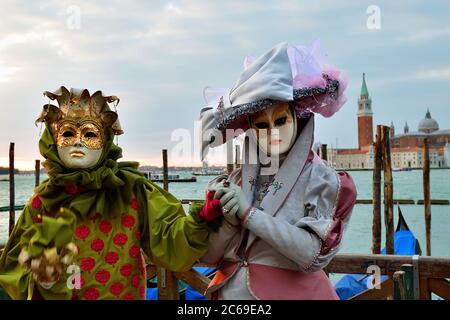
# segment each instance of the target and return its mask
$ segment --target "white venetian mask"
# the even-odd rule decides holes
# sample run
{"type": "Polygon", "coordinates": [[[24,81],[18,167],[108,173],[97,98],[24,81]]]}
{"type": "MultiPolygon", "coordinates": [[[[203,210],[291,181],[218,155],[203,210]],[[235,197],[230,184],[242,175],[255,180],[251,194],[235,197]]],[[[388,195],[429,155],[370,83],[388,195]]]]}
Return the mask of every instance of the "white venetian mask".
{"type": "Polygon", "coordinates": [[[274,156],[283,154],[289,151],[295,141],[297,120],[292,109],[287,102],[280,102],[279,104],[257,113],[250,118],[250,124],[252,132],[256,133],[256,138],[258,142],[258,146],[266,155],[274,156]]]}

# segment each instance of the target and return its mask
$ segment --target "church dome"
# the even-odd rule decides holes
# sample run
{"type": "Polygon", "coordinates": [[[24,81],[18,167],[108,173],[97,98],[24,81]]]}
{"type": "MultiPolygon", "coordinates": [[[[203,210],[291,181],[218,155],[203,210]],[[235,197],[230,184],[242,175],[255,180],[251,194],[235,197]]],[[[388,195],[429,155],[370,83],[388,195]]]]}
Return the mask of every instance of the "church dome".
{"type": "Polygon", "coordinates": [[[431,117],[430,111],[428,109],[425,118],[420,121],[419,124],[418,131],[426,133],[430,133],[439,130],[439,126],[437,121],[431,117]]]}

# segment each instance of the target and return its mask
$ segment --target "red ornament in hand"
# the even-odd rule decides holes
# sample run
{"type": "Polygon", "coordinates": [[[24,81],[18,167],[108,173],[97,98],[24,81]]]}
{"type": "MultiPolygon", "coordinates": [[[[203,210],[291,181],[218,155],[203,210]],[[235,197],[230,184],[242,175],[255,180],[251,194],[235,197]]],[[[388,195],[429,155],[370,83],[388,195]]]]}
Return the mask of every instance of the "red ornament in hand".
{"type": "Polygon", "coordinates": [[[219,199],[213,199],[214,195],[214,191],[209,191],[206,196],[206,200],[204,205],[202,209],[200,210],[199,215],[203,220],[208,221],[212,221],[223,215],[219,199]]]}

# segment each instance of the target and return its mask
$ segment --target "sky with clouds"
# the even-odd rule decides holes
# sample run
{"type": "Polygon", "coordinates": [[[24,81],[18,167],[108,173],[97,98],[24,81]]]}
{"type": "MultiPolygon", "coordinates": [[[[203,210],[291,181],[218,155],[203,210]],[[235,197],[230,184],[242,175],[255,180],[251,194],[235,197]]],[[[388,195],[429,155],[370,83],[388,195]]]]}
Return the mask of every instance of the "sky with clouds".
{"type": "MultiPolygon", "coordinates": [[[[373,100],[374,124],[394,124],[398,132],[407,120],[411,130],[416,130],[428,107],[442,129],[450,129],[450,24],[448,17],[450,1],[324,1],[275,0],[271,1],[116,1],[1,1],[0,38],[0,166],[8,164],[9,141],[16,142],[16,166],[20,169],[33,168],[34,160],[40,158],[37,146],[40,129],[33,124],[46,101],[41,92],[61,87],[87,88],[92,92],[99,89],[106,93],[120,96],[121,102],[117,108],[125,134],[118,139],[124,151],[124,160],[139,160],[142,165],[161,165],[161,148],[173,149],[177,142],[170,139],[174,130],[181,129],[194,135],[194,123],[204,103],[202,92],[205,85],[231,87],[242,69],[243,58],[249,54],[260,55],[281,41],[305,45],[320,40],[330,62],[348,73],[347,103],[334,117],[327,119],[316,117],[316,141],[343,148],[357,146],[357,125],[356,110],[362,75],[365,71],[369,92],[373,100]],[[380,29],[368,28],[367,21],[373,17],[372,5],[379,7],[380,29]]],[[[199,157],[169,157],[171,165],[200,165],[199,157]]],[[[221,162],[218,157],[210,162],[221,162]]]]}

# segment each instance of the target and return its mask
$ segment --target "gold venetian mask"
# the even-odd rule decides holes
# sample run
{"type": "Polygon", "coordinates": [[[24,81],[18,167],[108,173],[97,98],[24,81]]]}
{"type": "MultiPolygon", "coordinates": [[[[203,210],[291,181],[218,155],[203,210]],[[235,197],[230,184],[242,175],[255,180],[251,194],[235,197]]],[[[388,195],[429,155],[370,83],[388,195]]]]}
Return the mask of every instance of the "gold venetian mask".
{"type": "Polygon", "coordinates": [[[105,143],[104,130],[99,124],[92,120],[80,120],[79,122],[72,120],[64,120],[59,124],[55,139],[57,145],[58,155],[66,167],[76,169],[84,169],[92,167],[97,164],[101,157],[105,143]]]}
{"type": "Polygon", "coordinates": [[[92,120],[86,120],[78,122],[68,120],[62,122],[56,135],[56,143],[59,148],[62,148],[70,146],[74,146],[76,142],[80,142],[87,148],[93,150],[97,150],[101,149],[104,145],[105,141],[104,137],[103,128],[92,120]]]}
{"type": "Polygon", "coordinates": [[[59,106],[55,106],[49,103],[43,106],[43,109],[36,122],[45,122],[49,125],[57,146],[58,155],[60,159],[66,167],[76,169],[90,168],[96,165],[101,158],[106,141],[106,130],[112,129],[112,132],[116,135],[122,134],[117,113],[110,110],[108,104],[114,102],[118,103],[119,99],[115,96],[104,96],[101,91],[96,91],[92,96],[87,89],[70,89],[70,92],[66,87],[62,87],[55,92],[47,91],[43,93],[51,100],[57,100],[59,106]]]}

